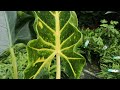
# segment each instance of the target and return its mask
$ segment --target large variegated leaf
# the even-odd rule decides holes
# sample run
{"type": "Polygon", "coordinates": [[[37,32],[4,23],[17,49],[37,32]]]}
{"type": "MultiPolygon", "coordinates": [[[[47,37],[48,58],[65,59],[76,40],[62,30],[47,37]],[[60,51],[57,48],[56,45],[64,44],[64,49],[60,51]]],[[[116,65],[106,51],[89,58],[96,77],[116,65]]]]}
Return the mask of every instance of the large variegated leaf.
{"type": "Polygon", "coordinates": [[[28,55],[29,58],[28,65],[25,71],[25,78],[41,79],[42,78],[49,78],[50,74],[50,71],[51,63],[54,57],[55,57],[57,61],[56,65],[56,72],[58,72],[59,74],[61,73],[57,71],[58,70],[62,67],[65,70],[63,70],[68,77],[69,75],[69,78],[79,78],[80,76],[80,74],[83,68],[85,63],[85,59],[84,58],[81,54],[77,53],[77,47],[81,45],[82,43],[82,39],[83,37],[81,33],[78,29],[78,22],[76,14],[74,11],[41,11],[39,12],[35,12],[36,19],[34,24],[34,28],[37,34],[37,39],[33,40],[32,40],[29,42],[27,47],[28,55]]]}

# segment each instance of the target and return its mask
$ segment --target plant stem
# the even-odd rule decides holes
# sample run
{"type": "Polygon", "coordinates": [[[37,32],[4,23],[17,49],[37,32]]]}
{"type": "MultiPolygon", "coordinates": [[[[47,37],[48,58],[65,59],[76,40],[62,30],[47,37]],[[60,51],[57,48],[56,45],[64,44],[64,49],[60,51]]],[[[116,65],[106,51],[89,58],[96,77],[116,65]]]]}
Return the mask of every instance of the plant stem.
{"type": "Polygon", "coordinates": [[[17,64],[16,61],[15,52],[14,54],[14,49],[12,48],[10,48],[10,52],[12,59],[13,72],[13,79],[18,79],[17,64]]]}
{"type": "Polygon", "coordinates": [[[4,11],[5,18],[6,26],[8,33],[9,44],[10,52],[12,60],[13,74],[13,79],[18,79],[17,67],[16,63],[16,59],[13,48],[12,49],[13,42],[12,44],[13,40],[12,42],[11,32],[9,24],[9,21],[6,11],[4,11]]]}
{"type": "Polygon", "coordinates": [[[56,79],[60,79],[61,75],[60,61],[60,26],[59,13],[57,10],[55,15],[56,29],[56,35],[55,33],[56,37],[56,65],[57,63],[56,72],[56,79]]]}
{"type": "Polygon", "coordinates": [[[60,79],[61,75],[60,64],[60,54],[56,54],[56,60],[57,64],[56,75],[56,79],[60,79]]]}

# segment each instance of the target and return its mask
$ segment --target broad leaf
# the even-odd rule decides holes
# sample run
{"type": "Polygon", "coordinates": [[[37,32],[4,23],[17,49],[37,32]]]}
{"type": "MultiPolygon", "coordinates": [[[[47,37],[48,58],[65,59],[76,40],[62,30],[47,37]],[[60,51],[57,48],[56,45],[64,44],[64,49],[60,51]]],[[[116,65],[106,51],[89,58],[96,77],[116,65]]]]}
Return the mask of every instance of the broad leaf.
{"type": "Polygon", "coordinates": [[[34,22],[34,16],[31,15],[26,13],[27,12],[19,11],[17,13],[17,21],[15,29],[16,42],[14,43],[25,43],[25,44],[30,40],[36,38],[35,35],[35,33],[33,29],[33,26],[32,26],[34,22]]]}
{"type": "Polygon", "coordinates": [[[0,11],[0,54],[6,50],[6,49],[10,48],[15,41],[15,28],[14,30],[17,16],[16,11],[0,11]]]}
{"type": "Polygon", "coordinates": [[[13,78],[16,79],[18,78],[17,68],[16,59],[15,55],[14,50],[12,47],[15,41],[15,28],[16,20],[17,16],[16,11],[0,11],[0,33],[1,31],[0,36],[0,55],[2,53],[7,49],[9,49],[11,56],[12,60],[13,74],[13,78]]]}
{"type": "MultiPolygon", "coordinates": [[[[82,40],[83,38],[82,34],[78,29],[78,22],[76,14],[74,11],[38,11],[40,12],[35,12],[35,18],[34,28],[36,32],[37,36],[37,39],[29,41],[28,46],[27,44],[28,58],[28,65],[25,71],[25,78],[41,79],[42,78],[46,79],[49,78],[50,74],[50,69],[52,60],[54,60],[54,58],[59,59],[59,55],[60,57],[60,64],[56,64],[56,68],[59,68],[57,67],[61,66],[65,74],[71,78],[80,78],[80,75],[85,63],[85,59],[84,58],[81,54],[77,53],[77,48],[82,44],[82,40]]],[[[57,70],[56,71],[57,73],[57,70]]]]}
{"type": "Polygon", "coordinates": [[[25,44],[32,39],[33,39],[33,35],[31,34],[34,34],[34,30],[32,30],[32,28],[30,28],[29,24],[30,26],[30,21],[27,22],[19,28],[16,29],[16,35],[15,33],[16,37],[16,42],[14,43],[25,43],[25,44]]]}

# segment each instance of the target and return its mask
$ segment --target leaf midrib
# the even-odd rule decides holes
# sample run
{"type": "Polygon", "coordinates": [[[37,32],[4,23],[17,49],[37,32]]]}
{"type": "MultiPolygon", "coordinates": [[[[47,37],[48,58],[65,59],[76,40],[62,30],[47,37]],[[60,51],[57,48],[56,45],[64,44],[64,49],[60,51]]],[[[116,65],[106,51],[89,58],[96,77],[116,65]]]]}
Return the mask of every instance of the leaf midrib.
{"type": "Polygon", "coordinates": [[[55,47],[56,55],[56,67],[57,65],[56,70],[56,79],[60,79],[61,77],[61,73],[60,60],[60,26],[59,13],[57,10],[55,13],[55,32],[56,30],[55,35],[55,43],[56,47],[55,45],[56,49],[55,47]]]}
{"type": "Polygon", "coordinates": [[[55,30],[56,28],[55,32],[56,30],[55,35],[55,41],[56,39],[55,44],[56,49],[55,47],[56,53],[59,53],[60,55],[60,25],[59,16],[59,12],[57,10],[55,16],[55,23],[56,25],[55,30]]]}
{"type": "MultiPolygon", "coordinates": [[[[59,17],[60,13],[59,11],[55,11],[54,18],[55,16],[55,32],[53,29],[49,28],[51,32],[52,31],[54,33],[55,37],[55,46],[53,45],[51,45],[55,48],[53,50],[51,49],[45,49],[43,50],[48,50],[53,51],[54,54],[55,55],[52,55],[53,56],[56,55],[57,56],[58,54],[59,58],[61,58],[59,57],[61,56],[65,58],[65,59],[68,63],[69,64],[74,76],[76,76],[76,74],[73,68],[72,67],[71,62],[70,64],[69,59],[75,59],[73,60],[79,59],[81,58],[72,58],[68,57],[61,52],[61,50],[63,51],[64,50],[74,46],[75,44],[72,45],[63,49],[61,49],[61,47],[72,35],[74,35],[74,33],[71,34],[69,38],[67,38],[67,40],[66,39],[64,43],[63,41],[61,45],[60,38],[60,37],[62,30],[63,32],[63,27],[61,32],[60,28],[60,18],[59,20],[60,15],[59,17]]],[[[40,72],[42,68],[45,64],[46,63],[49,61],[50,57],[51,57],[51,54],[42,65],[42,67],[40,67],[36,74],[34,76],[35,79],[39,73],[40,72]]],[[[59,71],[60,69],[60,59],[59,60],[59,62],[58,60],[59,64],[56,63],[57,68],[59,67],[59,71]]],[[[41,19],[39,19],[42,23],[48,27],[50,27],[44,23],[41,19]]],[[[56,73],[58,70],[58,69],[57,70],[56,68],[56,73]]],[[[66,24],[64,27],[65,29],[66,24]]],[[[47,42],[46,44],[48,44],[47,42]]],[[[57,59],[56,60],[57,62],[57,59]]]]}

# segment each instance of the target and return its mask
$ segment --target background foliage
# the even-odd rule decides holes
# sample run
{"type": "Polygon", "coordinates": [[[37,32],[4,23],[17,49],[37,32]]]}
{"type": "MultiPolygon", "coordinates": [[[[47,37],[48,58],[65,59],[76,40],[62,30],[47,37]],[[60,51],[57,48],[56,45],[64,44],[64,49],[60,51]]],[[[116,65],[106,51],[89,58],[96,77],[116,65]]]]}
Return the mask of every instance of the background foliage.
{"type": "MultiPolygon", "coordinates": [[[[82,54],[85,56],[88,63],[87,64],[87,68],[88,66],[93,70],[88,70],[94,73],[98,78],[111,79],[116,79],[120,78],[120,74],[118,73],[112,72],[108,72],[109,69],[113,69],[118,70],[120,69],[120,64],[119,59],[114,59],[114,57],[119,56],[120,56],[119,52],[120,43],[120,39],[119,24],[119,20],[120,20],[118,16],[119,12],[110,13],[107,17],[100,16],[100,17],[104,18],[97,22],[101,23],[97,25],[97,27],[92,28],[88,26],[89,27],[80,27],[84,36],[84,43],[82,47],[79,48],[83,50],[82,54]],[[90,41],[86,47],[85,44],[88,39],[90,41]],[[114,13],[114,18],[109,18],[111,14],[112,16],[114,13]],[[96,71],[98,72],[93,72],[96,71]],[[118,21],[115,21],[116,20],[118,21]]],[[[91,17],[92,17],[96,18],[92,15],[94,13],[91,13],[91,17]]],[[[87,20],[88,22],[91,20],[87,20]]],[[[92,24],[94,25],[96,26],[96,24],[92,24]]],[[[84,14],[86,13],[85,11],[84,14]]],[[[84,26],[84,24],[82,25],[84,26]]],[[[90,23],[89,25],[91,25],[90,23]]],[[[87,69],[89,69],[88,67],[87,69]]],[[[99,15],[98,16],[99,18],[99,15]]]]}

